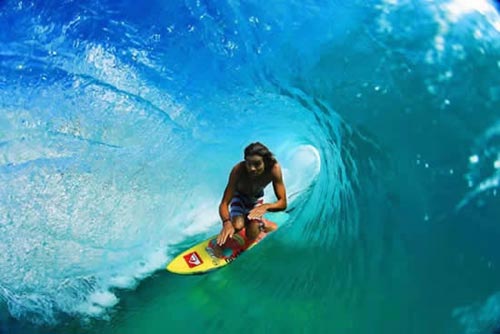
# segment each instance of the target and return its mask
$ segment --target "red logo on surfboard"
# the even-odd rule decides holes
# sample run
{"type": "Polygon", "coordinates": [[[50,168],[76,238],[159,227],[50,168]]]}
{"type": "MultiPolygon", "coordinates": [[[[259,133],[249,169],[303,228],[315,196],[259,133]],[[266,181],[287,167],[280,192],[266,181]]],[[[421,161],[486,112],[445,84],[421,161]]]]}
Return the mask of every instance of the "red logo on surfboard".
{"type": "Polygon", "coordinates": [[[197,253],[198,252],[192,252],[184,256],[183,257],[190,268],[192,268],[200,265],[203,264],[203,260],[201,258],[197,253]]]}

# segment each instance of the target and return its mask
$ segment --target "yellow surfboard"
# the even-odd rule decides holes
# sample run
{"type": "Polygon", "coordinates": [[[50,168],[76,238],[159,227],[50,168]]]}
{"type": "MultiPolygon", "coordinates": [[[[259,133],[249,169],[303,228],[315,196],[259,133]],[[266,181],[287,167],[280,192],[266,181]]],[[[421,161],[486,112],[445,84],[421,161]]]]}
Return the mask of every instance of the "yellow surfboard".
{"type": "Polygon", "coordinates": [[[268,220],[264,220],[265,224],[265,229],[270,232],[262,231],[253,243],[249,243],[246,237],[244,229],[234,234],[232,238],[227,240],[225,244],[216,251],[215,248],[217,235],[210,238],[192,247],[178,255],[166,266],[167,270],[173,273],[185,275],[202,274],[225,266],[233,261],[244,252],[257,244],[271,232],[277,229],[277,224],[268,220]]]}

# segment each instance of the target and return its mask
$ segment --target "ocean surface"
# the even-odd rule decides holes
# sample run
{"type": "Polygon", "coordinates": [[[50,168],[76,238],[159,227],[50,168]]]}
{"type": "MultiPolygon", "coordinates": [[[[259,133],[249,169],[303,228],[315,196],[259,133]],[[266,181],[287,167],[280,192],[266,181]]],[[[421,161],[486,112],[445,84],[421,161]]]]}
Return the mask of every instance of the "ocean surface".
{"type": "MultiPolygon", "coordinates": [[[[282,333],[487,334],[500,333],[500,19],[498,2],[483,0],[248,1],[216,0],[146,1],[0,0],[0,333],[282,333]],[[258,246],[227,267],[207,275],[189,277],[172,275],[163,268],[177,253],[220,231],[217,208],[232,166],[242,159],[244,146],[260,140],[274,152],[283,169],[289,204],[287,211],[267,215],[281,227],[258,246]]],[[[265,198],[272,202],[274,194],[269,187],[265,198]]]]}

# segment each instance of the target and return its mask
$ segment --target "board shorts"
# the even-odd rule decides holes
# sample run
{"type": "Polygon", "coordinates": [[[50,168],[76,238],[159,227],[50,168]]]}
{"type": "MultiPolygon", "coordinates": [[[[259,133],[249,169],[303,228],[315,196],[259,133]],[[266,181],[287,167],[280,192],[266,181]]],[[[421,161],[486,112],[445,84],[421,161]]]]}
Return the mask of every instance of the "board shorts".
{"type": "MultiPolygon", "coordinates": [[[[245,222],[247,222],[246,217],[251,210],[256,207],[264,203],[264,193],[265,192],[261,191],[256,198],[251,198],[244,194],[236,192],[230,203],[229,208],[231,219],[237,216],[245,216],[245,222]]],[[[264,221],[260,221],[259,226],[261,230],[265,227],[264,221]]]]}

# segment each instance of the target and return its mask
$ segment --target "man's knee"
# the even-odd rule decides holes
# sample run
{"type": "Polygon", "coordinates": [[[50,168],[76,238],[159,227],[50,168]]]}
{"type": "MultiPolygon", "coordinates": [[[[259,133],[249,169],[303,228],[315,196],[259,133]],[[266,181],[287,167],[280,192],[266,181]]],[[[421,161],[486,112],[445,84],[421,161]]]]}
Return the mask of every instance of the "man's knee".
{"type": "Polygon", "coordinates": [[[235,216],[232,221],[233,227],[237,232],[245,227],[245,224],[243,216],[235,216]]]}
{"type": "Polygon", "coordinates": [[[247,238],[252,239],[250,240],[257,238],[258,234],[259,236],[261,226],[260,221],[254,220],[252,220],[248,222],[246,230],[246,234],[247,238]]]}

